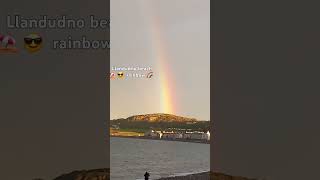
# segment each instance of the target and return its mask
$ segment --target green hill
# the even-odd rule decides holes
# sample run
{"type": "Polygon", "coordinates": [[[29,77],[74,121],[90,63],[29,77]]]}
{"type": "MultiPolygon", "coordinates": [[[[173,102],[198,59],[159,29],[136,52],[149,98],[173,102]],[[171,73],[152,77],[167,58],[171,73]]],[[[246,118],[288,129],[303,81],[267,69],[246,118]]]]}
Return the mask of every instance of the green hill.
{"type": "Polygon", "coordinates": [[[130,131],[143,132],[150,129],[160,130],[177,129],[185,129],[194,130],[205,131],[209,130],[209,121],[200,121],[194,118],[184,117],[170,114],[156,113],[154,114],[150,114],[130,116],[130,117],[124,119],[124,118],[112,120],[110,122],[111,127],[117,127],[121,130],[126,130],[130,131]]]}

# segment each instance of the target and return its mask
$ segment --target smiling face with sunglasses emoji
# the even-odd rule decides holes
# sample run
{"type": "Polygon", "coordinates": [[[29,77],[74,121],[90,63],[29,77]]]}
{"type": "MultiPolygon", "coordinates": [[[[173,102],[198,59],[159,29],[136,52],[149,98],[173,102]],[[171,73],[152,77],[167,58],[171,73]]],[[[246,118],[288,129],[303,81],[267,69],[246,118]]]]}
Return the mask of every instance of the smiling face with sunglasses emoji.
{"type": "Polygon", "coordinates": [[[33,53],[39,51],[41,49],[43,40],[42,41],[42,37],[37,34],[31,34],[29,35],[24,38],[24,42],[26,50],[27,50],[31,53],[33,53]]]}

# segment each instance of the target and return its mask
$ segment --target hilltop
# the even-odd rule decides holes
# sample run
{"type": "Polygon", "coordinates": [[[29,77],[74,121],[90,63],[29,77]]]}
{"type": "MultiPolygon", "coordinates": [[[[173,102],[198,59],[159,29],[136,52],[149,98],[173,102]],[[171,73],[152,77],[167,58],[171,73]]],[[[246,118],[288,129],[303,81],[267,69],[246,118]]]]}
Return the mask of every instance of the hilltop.
{"type": "Polygon", "coordinates": [[[192,118],[184,117],[170,114],[160,113],[154,113],[154,114],[136,115],[128,117],[127,120],[131,122],[143,121],[148,122],[194,122],[198,120],[194,118],[192,118]]]}

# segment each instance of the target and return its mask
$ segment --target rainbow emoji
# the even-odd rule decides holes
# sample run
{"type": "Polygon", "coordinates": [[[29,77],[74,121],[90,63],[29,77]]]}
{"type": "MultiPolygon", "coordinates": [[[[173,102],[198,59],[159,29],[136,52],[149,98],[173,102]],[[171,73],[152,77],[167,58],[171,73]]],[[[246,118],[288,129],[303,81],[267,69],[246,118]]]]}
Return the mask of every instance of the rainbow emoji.
{"type": "Polygon", "coordinates": [[[12,36],[8,35],[4,35],[0,34],[0,52],[5,53],[13,53],[17,52],[17,48],[15,47],[16,43],[15,39],[12,36]]]}

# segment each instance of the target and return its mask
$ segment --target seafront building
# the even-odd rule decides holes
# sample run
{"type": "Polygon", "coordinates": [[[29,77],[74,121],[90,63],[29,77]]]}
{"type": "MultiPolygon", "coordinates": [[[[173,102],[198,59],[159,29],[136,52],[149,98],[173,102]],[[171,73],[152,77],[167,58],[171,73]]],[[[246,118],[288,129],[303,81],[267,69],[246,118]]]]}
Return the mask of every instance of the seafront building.
{"type": "Polygon", "coordinates": [[[160,131],[150,130],[146,132],[145,133],[145,137],[153,138],[158,139],[171,139],[169,140],[179,139],[184,140],[182,139],[189,140],[205,140],[209,141],[210,139],[210,133],[209,131],[205,132],[195,131],[160,131]]]}
{"type": "Polygon", "coordinates": [[[145,137],[157,138],[161,139],[163,135],[164,134],[160,131],[150,130],[144,133],[145,137]]]}

